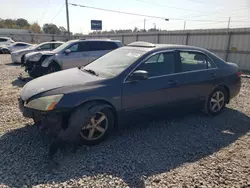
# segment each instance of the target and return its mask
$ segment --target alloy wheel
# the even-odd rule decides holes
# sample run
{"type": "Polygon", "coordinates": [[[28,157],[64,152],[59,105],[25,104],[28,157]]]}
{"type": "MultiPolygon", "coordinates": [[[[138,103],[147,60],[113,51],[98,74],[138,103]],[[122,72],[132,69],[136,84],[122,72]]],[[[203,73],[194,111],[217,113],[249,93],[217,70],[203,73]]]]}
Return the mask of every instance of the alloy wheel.
{"type": "Polygon", "coordinates": [[[80,133],[81,137],[86,140],[95,140],[101,138],[105,133],[108,128],[108,120],[107,116],[103,113],[101,112],[97,112],[92,118],[91,116],[90,122],[86,125],[84,125],[80,133]]]}
{"type": "Polygon", "coordinates": [[[211,111],[216,112],[220,111],[223,107],[225,103],[225,97],[224,93],[220,91],[216,91],[211,98],[210,103],[210,107],[211,111]]]}

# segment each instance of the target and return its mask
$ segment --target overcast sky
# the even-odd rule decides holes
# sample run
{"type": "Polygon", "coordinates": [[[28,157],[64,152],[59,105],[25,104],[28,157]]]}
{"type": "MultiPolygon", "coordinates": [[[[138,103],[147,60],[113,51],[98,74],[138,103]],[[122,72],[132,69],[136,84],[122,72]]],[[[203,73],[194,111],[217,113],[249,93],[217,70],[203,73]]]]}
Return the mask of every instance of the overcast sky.
{"type": "MultiPolygon", "coordinates": [[[[121,11],[169,18],[170,20],[167,22],[162,19],[158,19],[136,16],[120,14],[86,8],[76,7],[69,5],[70,23],[70,28],[73,33],[86,33],[90,32],[90,20],[95,19],[103,21],[103,30],[118,29],[132,29],[136,27],[143,30],[144,21],[142,20],[146,19],[146,29],[153,28],[155,23],[156,28],[171,30],[178,29],[183,29],[184,24],[184,20],[187,20],[186,25],[186,29],[205,28],[218,28],[227,27],[228,18],[231,17],[231,27],[250,27],[250,0],[165,0],[67,0],[72,3],[95,7],[121,11]]],[[[45,23],[53,23],[59,26],[64,26],[66,29],[66,19],[65,0],[0,0],[1,9],[0,14],[0,18],[4,19],[9,18],[15,19],[21,17],[26,19],[30,22],[34,22],[37,21],[41,26],[45,23]]]]}

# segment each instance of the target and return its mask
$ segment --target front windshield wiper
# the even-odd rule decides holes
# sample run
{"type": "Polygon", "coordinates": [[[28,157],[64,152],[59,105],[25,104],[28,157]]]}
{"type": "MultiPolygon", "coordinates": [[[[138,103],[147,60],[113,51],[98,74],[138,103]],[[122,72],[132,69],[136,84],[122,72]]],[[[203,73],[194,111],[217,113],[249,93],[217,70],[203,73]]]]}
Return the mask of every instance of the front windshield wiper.
{"type": "Polygon", "coordinates": [[[90,69],[86,69],[82,67],[81,70],[83,70],[93,75],[98,76],[99,76],[99,74],[95,72],[96,71],[90,69]]]}

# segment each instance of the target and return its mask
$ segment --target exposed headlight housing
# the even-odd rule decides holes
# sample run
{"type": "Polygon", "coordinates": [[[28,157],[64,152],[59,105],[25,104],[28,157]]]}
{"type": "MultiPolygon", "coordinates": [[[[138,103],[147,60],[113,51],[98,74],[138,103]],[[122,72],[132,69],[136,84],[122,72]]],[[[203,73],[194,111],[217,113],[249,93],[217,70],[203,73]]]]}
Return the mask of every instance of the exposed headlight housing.
{"type": "Polygon", "coordinates": [[[49,64],[53,58],[53,56],[51,56],[47,58],[42,62],[41,66],[44,67],[48,67],[49,64]]]}
{"type": "Polygon", "coordinates": [[[55,95],[43,97],[32,100],[26,104],[25,103],[25,107],[38,110],[45,111],[49,111],[53,110],[56,104],[60,101],[63,96],[63,94],[58,94],[60,95],[55,95]]]}
{"type": "Polygon", "coordinates": [[[42,54],[36,54],[33,56],[29,57],[29,60],[32,61],[39,61],[42,56],[42,54]]]}

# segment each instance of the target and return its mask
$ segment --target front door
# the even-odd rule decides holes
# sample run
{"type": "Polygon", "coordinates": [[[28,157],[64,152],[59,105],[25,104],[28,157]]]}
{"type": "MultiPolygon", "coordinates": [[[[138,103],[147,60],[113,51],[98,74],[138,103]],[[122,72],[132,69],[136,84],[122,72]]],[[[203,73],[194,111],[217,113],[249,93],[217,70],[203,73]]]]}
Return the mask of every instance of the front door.
{"type": "Polygon", "coordinates": [[[125,80],[123,84],[122,99],[122,107],[125,112],[125,114],[130,115],[130,112],[134,113],[136,111],[143,114],[147,114],[152,112],[157,109],[162,109],[159,107],[165,107],[166,105],[174,103],[176,99],[175,91],[179,84],[176,82],[175,69],[175,59],[176,55],[174,51],[167,51],[165,52],[158,53],[150,57],[144,62],[143,62],[132,72],[139,70],[143,70],[148,72],[148,79],[144,80],[136,81],[128,81],[128,76],[125,80]]]}
{"type": "Polygon", "coordinates": [[[81,66],[87,64],[89,61],[89,59],[86,51],[83,50],[86,49],[82,46],[84,46],[84,43],[82,42],[80,43],[76,43],[72,45],[72,46],[68,48],[70,51],[71,52],[67,54],[65,53],[62,54],[62,65],[63,69],[66,69],[81,66]]]}

